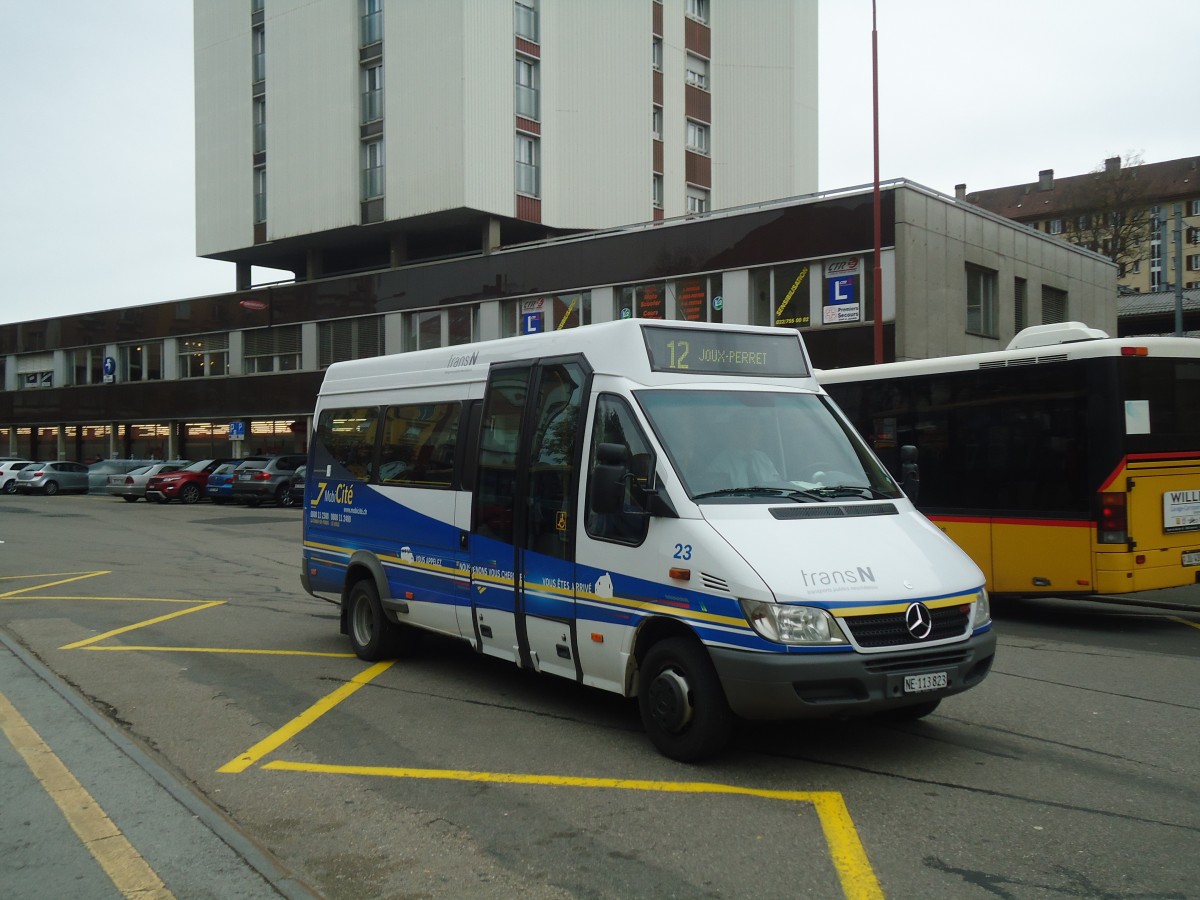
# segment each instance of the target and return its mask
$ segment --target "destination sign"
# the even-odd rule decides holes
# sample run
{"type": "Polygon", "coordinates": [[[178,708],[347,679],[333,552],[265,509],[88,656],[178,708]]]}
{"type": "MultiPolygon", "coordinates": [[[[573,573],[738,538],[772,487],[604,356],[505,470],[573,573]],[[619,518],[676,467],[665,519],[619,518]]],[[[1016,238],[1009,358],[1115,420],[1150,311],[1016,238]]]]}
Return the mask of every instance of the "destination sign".
{"type": "Polygon", "coordinates": [[[642,331],[652,371],[697,374],[772,377],[805,377],[809,374],[798,334],[771,334],[662,327],[644,327],[642,331]]]}

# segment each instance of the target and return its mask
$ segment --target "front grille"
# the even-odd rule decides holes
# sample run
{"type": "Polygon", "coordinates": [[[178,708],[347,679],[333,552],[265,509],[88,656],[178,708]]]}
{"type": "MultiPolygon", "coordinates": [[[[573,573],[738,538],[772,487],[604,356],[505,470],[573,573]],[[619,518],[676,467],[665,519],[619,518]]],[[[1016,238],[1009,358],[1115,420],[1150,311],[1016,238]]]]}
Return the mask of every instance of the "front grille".
{"type": "Polygon", "coordinates": [[[970,606],[955,606],[931,608],[932,630],[928,637],[920,642],[907,631],[904,612],[865,616],[851,616],[844,619],[858,645],[865,648],[918,645],[964,635],[968,627],[970,618],[970,606]]]}

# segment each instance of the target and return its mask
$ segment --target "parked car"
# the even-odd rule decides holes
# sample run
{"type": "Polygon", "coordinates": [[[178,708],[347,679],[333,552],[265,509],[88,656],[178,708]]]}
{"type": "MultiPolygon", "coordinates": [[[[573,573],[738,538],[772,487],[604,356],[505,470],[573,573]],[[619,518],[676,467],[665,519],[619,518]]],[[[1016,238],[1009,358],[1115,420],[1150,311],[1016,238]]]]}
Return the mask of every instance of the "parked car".
{"type": "Polygon", "coordinates": [[[205,491],[207,498],[216,504],[224,504],[232,501],[232,480],[238,467],[238,463],[223,463],[209,475],[205,491]]]}
{"type": "Polygon", "coordinates": [[[120,497],[127,502],[135,502],[139,499],[145,498],[149,480],[152,476],[176,471],[189,464],[189,461],[183,460],[177,462],[161,463],[140,467],[124,475],[109,475],[106,491],[111,496],[120,497]]]}
{"type": "Polygon", "coordinates": [[[235,500],[255,507],[265,500],[272,500],[281,507],[292,506],[292,496],[289,489],[289,479],[298,467],[306,463],[306,456],[302,454],[276,455],[263,461],[246,461],[239,467],[232,485],[232,494],[235,500]]]}
{"type": "Polygon", "coordinates": [[[49,496],[64,492],[87,493],[89,489],[89,470],[87,466],[73,461],[47,461],[37,462],[24,467],[17,472],[15,491],[19,493],[32,493],[39,492],[49,496]]]}
{"type": "Polygon", "coordinates": [[[32,461],[6,458],[0,462],[0,490],[10,494],[15,492],[16,474],[20,469],[32,464],[32,461]]]}
{"type": "Polygon", "coordinates": [[[300,465],[289,478],[289,492],[292,504],[298,507],[302,507],[304,498],[306,467],[305,465],[300,465]]]}
{"type": "Polygon", "coordinates": [[[198,461],[174,472],[152,475],[147,484],[146,499],[168,504],[173,499],[179,499],[182,503],[189,504],[197,502],[206,496],[205,492],[210,474],[223,464],[237,461],[230,458],[211,458],[198,461]]]}
{"type": "Polygon", "coordinates": [[[140,467],[151,465],[162,461],[153,459],[106,459],[95,462],[88,466],[88,478],[89,492],[104,493],[107,488],[109,475],[124,475],[140,467]]]}

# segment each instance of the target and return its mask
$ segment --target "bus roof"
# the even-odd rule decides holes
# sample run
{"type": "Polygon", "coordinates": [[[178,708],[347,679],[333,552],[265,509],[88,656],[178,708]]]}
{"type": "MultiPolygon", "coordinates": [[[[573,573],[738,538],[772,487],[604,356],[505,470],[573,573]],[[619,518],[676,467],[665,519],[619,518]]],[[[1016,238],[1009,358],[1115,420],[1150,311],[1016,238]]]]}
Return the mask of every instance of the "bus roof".
{"type": "Polygon", "coordinates": [[[1200,360],[1200,340],[1193,338],[1153,336],[1135,336],[1123,338],[1102,338],[1016,349],[834,369],[821,370],[816,373],[819,381],[824,384],[990,369],[1087,359],[1123,356],[1171,357],[1200,360]]]}
{"type": "Polygon", "coordinates": [[[383,389],[483,382],[493,364],[519,360],[584,354],[595,373],[628,377],[641,384],[667,384],[702,381],[726,383],[743,378],[819,391],[806,350],[796,329],[701,323],[670,320],[628,319],[559,331],[498,339],[336,363],[327,368],[321,395],[383,389]],[[689,344],[689,355],[674,360],[675,344],[689,344]]]}

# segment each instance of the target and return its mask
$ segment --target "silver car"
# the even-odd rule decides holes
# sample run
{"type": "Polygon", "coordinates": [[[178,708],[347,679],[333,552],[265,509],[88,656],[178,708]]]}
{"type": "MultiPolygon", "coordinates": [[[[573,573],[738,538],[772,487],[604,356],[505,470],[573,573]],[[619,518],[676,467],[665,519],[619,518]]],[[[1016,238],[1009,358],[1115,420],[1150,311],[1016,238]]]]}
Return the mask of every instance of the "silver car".
{"type": "Polygon", "coordinates": [[[49,496],[64,492],[87,493],[89,488],[88,477],[88,468],[81,463],[69,461],[44,461],[26,466],[18,471],[14,490],[19,493],[42,493],[49,496]]]}
{"type": "Polygon", "coordinates": [[[187,465],[190,461],[183,460],[137,467],[126,474],[108,475],[106,490],[110,496],[120,497],[127,502],[135,502],[139,499],[145,499],[150,476],[177,471],[187,465]]]}
{"type": "Polygon", "coordinates": [[[125,475],[137,468],[154,464],[162,461],[154,459],[105,459],[93,463],[88,467],[89,475],[89,489],[94,492],[99,493],[105,492],[110,475],[125,475]]]}

